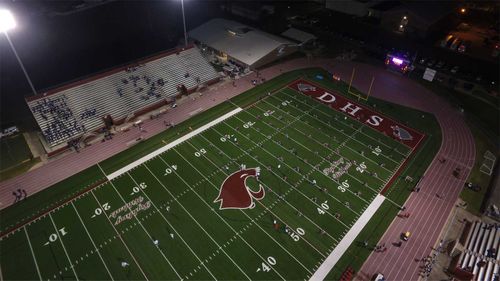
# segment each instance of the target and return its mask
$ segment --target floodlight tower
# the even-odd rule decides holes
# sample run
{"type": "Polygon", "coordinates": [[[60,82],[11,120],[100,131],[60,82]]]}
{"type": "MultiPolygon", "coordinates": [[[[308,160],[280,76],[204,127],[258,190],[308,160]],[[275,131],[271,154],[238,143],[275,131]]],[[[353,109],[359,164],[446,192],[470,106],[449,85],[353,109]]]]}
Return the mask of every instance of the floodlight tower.
{"type": "Polygon", "coordinates": [[[185,48],[188,44],[187,38],[186,23],[185,19],[184,4],[184,0],[181,0],[182,15],[183,19],[184,36],[184,38],[185,48]]]}
{"type": "Polygon", "coordinates": [[[25,76],[29,84],[34,95],[36,95],[36,91],[30,78],[17,52],[8,34],[8,31],[13,29],[16,27],[16,23],[14,18],[12,14],[9,10],[4,9],[0,9],[0,32],[4,33],[15,56],[18,61],[25,76]]]}

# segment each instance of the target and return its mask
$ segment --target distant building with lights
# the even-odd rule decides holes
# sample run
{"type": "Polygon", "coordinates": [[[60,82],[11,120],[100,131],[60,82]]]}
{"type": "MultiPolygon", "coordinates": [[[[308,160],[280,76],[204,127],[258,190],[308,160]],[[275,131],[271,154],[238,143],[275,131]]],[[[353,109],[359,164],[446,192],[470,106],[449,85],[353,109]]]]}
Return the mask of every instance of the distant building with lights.
{"type": "Polygon", "coordinates": [[[297,43],[287,39],[267,33],[257,29],[234,21],[218,18],[209,21],[195,28],[188,32],[188,37],[201,47],[201,49],[212,54],[216,59],[222,62],[241,67],[254,69],[270,63],[293,53],[298,50],[299,47],[297,43]]]}
{"type": "Polygon", "coordinates": [[[454,12],[457,4],[453,1],[440,1],[436,2],[418,1],[398,2],[400,1],[390,1],[376,5],[371,8],[373,10],[372,14],[380,16],[380,23],[382,27],[394,31],[416,35],[419,37],[425,37],[430,34],[433,30],[441,28],[448,23],[446,21],[447,16],[454,12]]]}
{"type": "Polygon", "coordinates": [[[385,0],[344,0],[340,1],[336,0],[326,0],[325,4],[327,9],[328,9],[343,13],[359,17],[369,16],[370,8],[384,1],[385,0]]]}
{"type": "Polygon", "coordinates": [[[382,28],[405,34],[415,35],[419,37],[425,37],[430,34],[434,30],[445,26],[452,23],[446,20],[447,16],[456,11],[458,1],[415,1],[371,0],[345,0],[341,1],[327,0],[325,4],[326,8],[332,10],[357,17],[362,17],[374,19],[380,22],[382,28]]]}

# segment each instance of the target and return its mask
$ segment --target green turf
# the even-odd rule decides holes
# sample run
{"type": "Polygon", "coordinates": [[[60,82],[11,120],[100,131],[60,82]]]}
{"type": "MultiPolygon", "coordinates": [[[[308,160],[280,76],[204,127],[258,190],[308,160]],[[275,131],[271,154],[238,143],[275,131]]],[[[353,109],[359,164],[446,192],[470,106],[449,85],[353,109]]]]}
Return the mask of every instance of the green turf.
{"type": "Polygon", "coordinates": [[[480,169],[485,159],[484,154],[488,151],[494,153],[496,149],[494,144],[490,142],[487,136],[485,136],[483,132],[474,126],[469,126],[474,137],[476,152],[476,157],[474,165],[467,181],[475,184],[481,187],[480,191],[475,191],[465,187],[459,196],[468,204],[466,210],[477,215],[481,215],[481,208],[491,180],[493,176],[481,172],[480,169]]]}
{"type": "Polygon", "coordinates": [[[24,161],[29,161],[32,156],[29,148],[22,134],[17,134],[12,136],[1,138],[0,140],[0,156],[1,154],[0,163],[0,171],[5,170],[14,166],[20,164],[24,161]]]}
{"type": "Polygon", "coordinates": [[[6,169],[2,171],[0,171],[0,182],[15,177],[24,173],[30,170],[33,166],[37,164],[41,161],[40,157],[34,157],[36,158],[29,159],[22,162],[21,163],[6,169]]]}
{"type": "MultiPolygon", "coordinates": [[[[410,149],[370,128],[350,119],[344,120],[343,115],[290,89],[275,90],[299,76],[311,77],[320,70],[312,69],[288,73],[237,97],[229,102],[201,114],[145,142],[101,163],[104,171],[109,173],[163,145],[162,140],[170,141],[187,132],[188,127],[198,127],[240,105],[247,109],[115,179],[100,186],[34,222],[0,240],[0,262],[4,279],[223,279],[229,280],[252,279],[280,279],[291,280],[308,278],[342,238],[409,154],[410,149]],[[248,167],[259,167],[266,195],[252,210],[220,210],[214,201],[226,176],[238,170],[242,162],[248,167]],[[323,174],[323,170],[342,157],[351,162],[365,162],[370,172],[377,172],[378,178],[360,172],[353,167],[337,180],[323,174]],[[373,155],[367,145],[383,147],[381,156],[373,155]],[[282,226],[278,231],[272,226],[275,219],[282,226]],[[117,211],[129,201],[139,202],[117,211]],[[284,224],[292,230],[288,234],[283,230],[284,224]],[[129,266],[121,267],[122,260],[128,262],[129,266]],[[128,212],[137,216],[125,217],[128,212]],[[275,92],[269,98],[266,92],[275,92]],[[21,258],[27,263],[17,263],[21,258]],[[159,245],[152,244],[158,238],[159,245]]],[[[96,166],[86,171],[34,196],[27,201],[2,211],[2,228],[23,219],[26,210],[41,212],[45,202],[57,202],[104,176],[96,166]]],[[[385,203],[361,235],[367,231],[375,237],[383,232],[394,215],[394,205],[385,203]]],[[[420,173],[431,158],[440,137],[436,136],[425,143],[410,165],[420,173]]],[[[361,252],[359,261],[354,262],[350,256],[359,255],[349,248],[349,252],[332,274],[338,274],[346,263],[358,267],[367,255],[361,252]]],[[[417,122],[422,113],[410,110],[408,123],[417,122]]],[[[402,107],[394,106],[383,113],[396,116],[402,107]]],[[[342,90],[337,84],[326,82],[325,86],[342,90]]],[[[251,178],[247,185],[257,189],[257,182],[251,178]]]]}

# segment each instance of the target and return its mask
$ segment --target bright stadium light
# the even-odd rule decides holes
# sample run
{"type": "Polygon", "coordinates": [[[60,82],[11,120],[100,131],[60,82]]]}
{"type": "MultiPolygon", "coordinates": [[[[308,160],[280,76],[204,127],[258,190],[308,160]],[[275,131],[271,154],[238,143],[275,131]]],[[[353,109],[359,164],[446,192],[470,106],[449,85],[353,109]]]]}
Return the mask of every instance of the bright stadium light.
{"type": "Polygon", "coordinates": [[[4,33],[16,27],[16,23],[14,18],[12,14],[9,10],[1,9],[0,12],[0,32],[4,32],[4,33]]]}
{"type": "Polygon", "coordinates": [[[36,91],[32,82],[19,56],[8,34],[8,31],[13,29],[16,27],[16,23],[14,17],[10,11],[5,9],[0,9],[0,32],[1,32],[5,35],[10,46],[27,80],[29,84],[33,94],[36,95],[36,91]]]}

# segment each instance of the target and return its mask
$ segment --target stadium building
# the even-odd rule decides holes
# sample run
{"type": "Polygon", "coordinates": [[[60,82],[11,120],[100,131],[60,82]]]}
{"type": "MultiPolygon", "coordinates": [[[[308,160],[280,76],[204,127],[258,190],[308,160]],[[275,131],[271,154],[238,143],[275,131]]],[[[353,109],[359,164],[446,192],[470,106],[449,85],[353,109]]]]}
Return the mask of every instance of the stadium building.
{"type": "Polygon", "coordinates": [[[235,65],[244,69],[254,69],[270,63],[293,53],[299,49],[297,44],[281,37],[269,34],[249,26],[233,21],[217,18],[207,22],[188,32],[189,37],[197,44],[201,45],[203,49],[208,51],[213,57],[224,64],[235,65]]]}
{"type": "Polygon", "coordinates": [[[40,139],[49,156],[65,150],[71,142],[79,141],[85,138],[94,136],[96,131],[118,125],[135,117],[173,102],[178,97],[219,81],[219,74],[202,55],[199,49],[195,45],[184,48],[166,51],[151,57],[70,83],[55,88],[35,96],[26,97],[26,101],[41,131],[40,139]]]}

